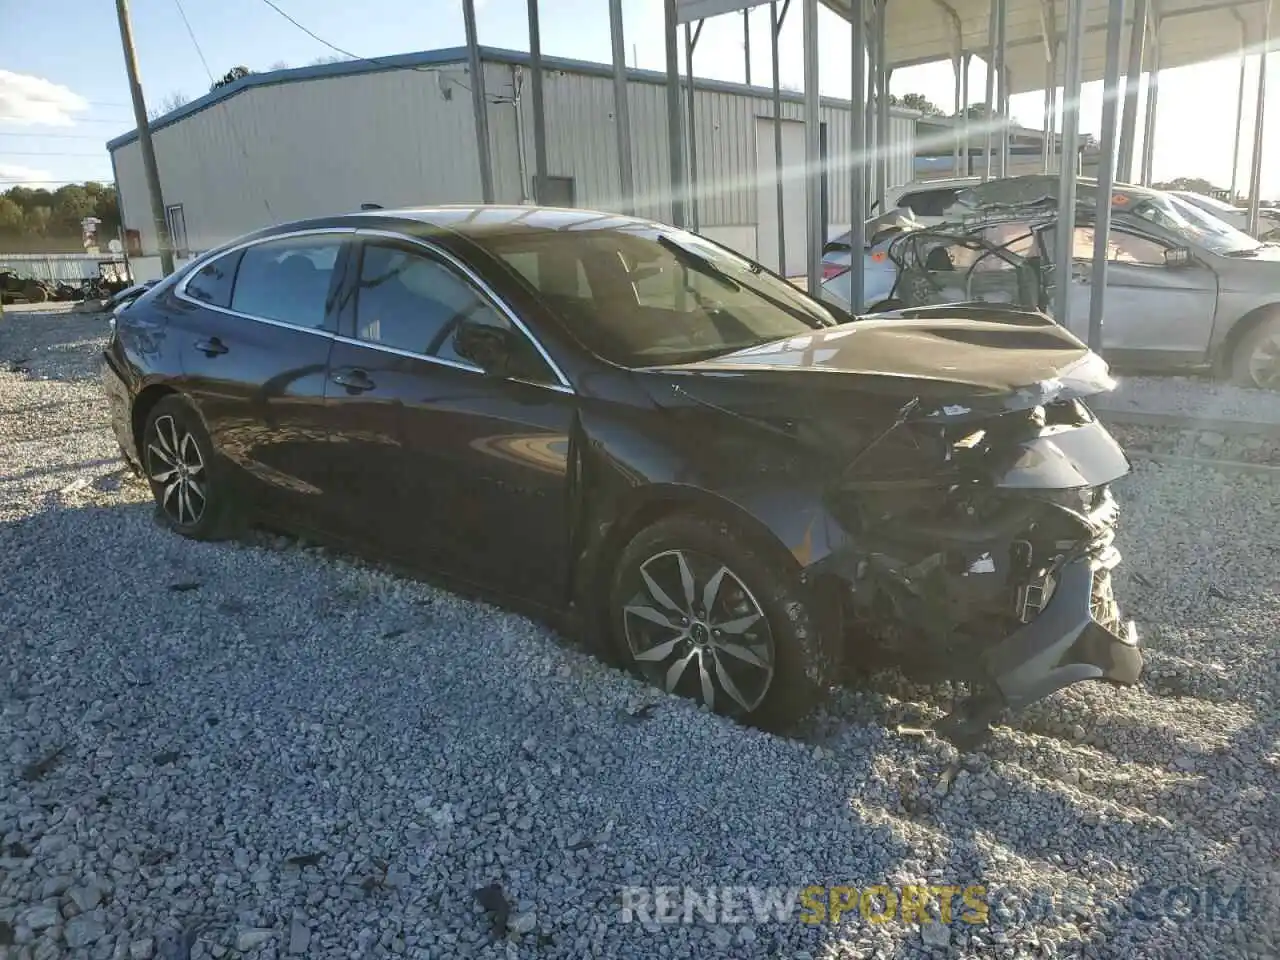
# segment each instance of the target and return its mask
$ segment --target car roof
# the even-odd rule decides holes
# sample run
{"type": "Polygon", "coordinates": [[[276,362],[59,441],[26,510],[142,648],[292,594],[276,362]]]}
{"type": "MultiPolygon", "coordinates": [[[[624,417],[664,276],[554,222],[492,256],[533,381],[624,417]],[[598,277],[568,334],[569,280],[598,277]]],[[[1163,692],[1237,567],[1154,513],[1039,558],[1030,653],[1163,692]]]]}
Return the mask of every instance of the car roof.
{"type": "Polygon", "coordinates": [[[639,227],[658,227],[653,221],[616,213],[586,209],[524,205],[478,204],[447,204],[432,206],[368,210],[350,214],[351,219],[396,220],[421,224],[465,235],[484,235],[507,231],[513,227],[552,231],[609,230],[639,227]]]}

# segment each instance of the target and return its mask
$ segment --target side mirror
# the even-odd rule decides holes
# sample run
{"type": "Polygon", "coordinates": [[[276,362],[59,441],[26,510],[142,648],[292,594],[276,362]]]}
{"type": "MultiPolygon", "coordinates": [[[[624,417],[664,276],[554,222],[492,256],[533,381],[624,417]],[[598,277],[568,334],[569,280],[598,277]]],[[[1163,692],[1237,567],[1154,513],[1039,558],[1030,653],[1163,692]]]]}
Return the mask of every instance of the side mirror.
{"type": "Polygon", "coordinates": [[[454,347],[458,355],[475,364],[489,376],[505,376],[513,350],[513,335],[510,330],[469,320],[461,320],[455,334],[454,347]]]}
{"type": "Polygon", "coordinates": [[[1164,261],[1166,266],[1172,268],[1178,268],[1188,266],[1191,262],[1192,258],[1190,249],[1185,247],[1175,247],[1166,249],[1164,255],[1164,261]]]}

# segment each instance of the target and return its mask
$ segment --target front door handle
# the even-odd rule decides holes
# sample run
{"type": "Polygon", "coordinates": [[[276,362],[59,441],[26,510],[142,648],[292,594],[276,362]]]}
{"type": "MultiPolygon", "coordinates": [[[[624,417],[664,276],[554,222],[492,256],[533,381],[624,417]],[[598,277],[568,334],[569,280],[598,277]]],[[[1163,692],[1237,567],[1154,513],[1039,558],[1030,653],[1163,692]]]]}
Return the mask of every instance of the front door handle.
{"type": "Polygon", "coordinates": [[[335,373],[332,377],[333,382],[345,388],[349,394],[357,394],[374,389],[375,385],[373,381],[369,379],[365,371],[357,369],[345,372],[335,373]]]}
{"type": "Polygon", "coordinates": [[[212,337],[207,339],[197,341],[194,345],[196,349],[202,352],[208,357],[213,357],[227,353],[229,349],[218,337],[212,337]]]}

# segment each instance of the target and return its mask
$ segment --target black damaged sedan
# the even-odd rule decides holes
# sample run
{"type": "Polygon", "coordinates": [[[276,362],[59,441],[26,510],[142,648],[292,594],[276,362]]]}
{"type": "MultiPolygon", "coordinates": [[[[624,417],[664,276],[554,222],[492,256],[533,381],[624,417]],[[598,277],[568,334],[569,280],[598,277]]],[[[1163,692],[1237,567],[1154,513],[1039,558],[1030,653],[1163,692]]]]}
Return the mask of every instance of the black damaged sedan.
{"type": "Polygon", "coordinates": [[[1142,662],[1132,624],[1122,619],[1110,589],[1116,507],[1108,486],[1128,471],[1128,460],[1082,399],[1114,387],[1103,361],[1045,316],[988,306],[935,307],[849,323],[755,263],[697,236],[654,222],[584,211],[476,206],[367,212],[271,227],[215,250],[158,284],[116,315],[103,371],[116,434],[127,460],[149,480],[162,522],[185,537],[214,538],[252,520],[307,533],[555,618],[662,688],[757,724],[779,728],[807,712],[842,668],[886,648],[907,659],[938,662],[976,691],[946,722],[950,736],[975,734],[997,716],[1080,680],[1136,681],[1142,662]]]}

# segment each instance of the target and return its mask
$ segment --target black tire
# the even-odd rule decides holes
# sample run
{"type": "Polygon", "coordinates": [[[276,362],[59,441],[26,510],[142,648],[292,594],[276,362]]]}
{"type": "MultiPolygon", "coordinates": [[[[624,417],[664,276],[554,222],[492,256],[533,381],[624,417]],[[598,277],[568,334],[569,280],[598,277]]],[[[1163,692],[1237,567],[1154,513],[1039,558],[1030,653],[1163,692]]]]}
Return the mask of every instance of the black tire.
{"type": "Polygon", "coordinates": [[[144,430],[140,453],[145,475],[153,493],[158,519],[171,530],[191,539],[214,540],[226,537],[231,531],[230,506],[220,460],[215,456],[211,441],[199,417],[185,400],[174,394],[161,399],[149,413],[144,430]]]}
{"type": "Polygon", "coordinates": [[[1231,354],[1229,370],[1231,383],[1241,386],[1280,390],[1280,316],[1272,316],[1262,320],[1242,336],[1231,354]],[[1270,356],[1269,362],[1255,360],[1255,355],[1270,356]]]}
{"type": "Polygon", "coordinates": [[[34,283],[28,285],[25,290],[24,294],[27,300],[32,303],[44,303],[48,298],[48,292],[41,284],[34,283]]]}
{"type": "Polygon", "coordinates": [[[810,712],[838,675],[837,643],[821,631],[812,590],[801,583],[798,570],[782,551],[753,541],[725,522],[681,513],[663,519],[637,534],[622,552],[613,574],[609,601],[612,638],[618,655],[630,669],[659,687],[706,703],[706,682],[711,682],[711,707],[717,712],[765,729],[783,730],[810,712]],[[711,594],[712,610],[701,607],[719,568],[726,571],[711,594]],[[662,603],[643,578],[642,567],[657,584],[667,603],[662,603]],[[686,590],[677,553],[683,556],[694,590],[686,590]],[[667,624],[659,624],[654,614],[668,618],[667,624]],[[689,609],[690,616],[684,618],[678,609],[689,609]],[[654,658],[636,656],[657,651],[654,658]],[[693,592],[694,604],[683,602],[693,592]],[[757,663],[743,658],[750,653],[757,663]]]}

